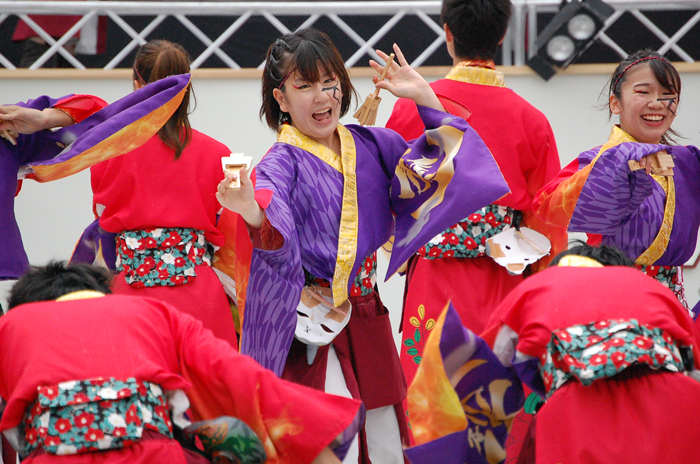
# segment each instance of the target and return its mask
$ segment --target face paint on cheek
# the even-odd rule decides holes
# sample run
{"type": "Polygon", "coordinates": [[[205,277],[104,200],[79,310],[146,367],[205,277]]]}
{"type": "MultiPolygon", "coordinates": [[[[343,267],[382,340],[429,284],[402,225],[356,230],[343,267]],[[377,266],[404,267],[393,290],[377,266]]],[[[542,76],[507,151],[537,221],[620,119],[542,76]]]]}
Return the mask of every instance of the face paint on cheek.
{"type": "Polygon", "coordinates": [[[339,90],[337,84],[335,85],[331,87],[322,88],[322,91],[327,91],[332,90],[333,92],[332,96],[338,103],[339,106],[341,104],[340,100],[337,95],[341,92],[339,90]]]}
{"type": "Polygon", "coordinates": [[[656,100],[659,101],[664,101],[668,102],[667,109],[674,115],[676,114],[675,110],[671,108],[677,106],[676,101],[676,97],[671,97],[669,98],[660,98],[656,100]]]}

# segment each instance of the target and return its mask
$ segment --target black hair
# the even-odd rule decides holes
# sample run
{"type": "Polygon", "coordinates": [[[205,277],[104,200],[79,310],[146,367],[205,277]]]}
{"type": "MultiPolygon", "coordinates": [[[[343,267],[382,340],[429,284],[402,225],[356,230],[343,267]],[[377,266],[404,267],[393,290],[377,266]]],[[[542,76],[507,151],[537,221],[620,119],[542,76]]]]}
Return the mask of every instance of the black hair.
{"type": "Polygon", "coordinates": [[[304,80],[310,82],[316,82],[320,79],[319,68],[329,75],[335,75],[340,83],[340,89],[343,94],[341,102],[340,117],[344,116],[349,109],[352,98],[357,98],[346,67],[340,53],[326,34],[313,28],[306,28],[283,36],[277,39],[268,49],[262,79],[262,104],[259,114],[273,131],[277,131],[282,123],[291,122],[290,114],[281,111],[279,104],[274,97],[273,90],[279,88],[284,93],[286,81],[294,71],[304,80]]]}
{"type": "Polygon", "coordinates": [[[455,55],[459,58],[474,60],[494,60],[499,45],[507,30],[512,8],[511,0],[444,0],[442,5],[441,16],[442,25],[447,24],[454,38],[454,47],[455,55]]]}
{"type": "Polygon", "coordinates": [[[591,246],[579,240],[571,242],[569,249],[562,252],[555,256],[548,266],[557,266],[559,262],[564,256],[571,255],[581,256],[590,258],[606,266],[623,266],[634,267],[634,261],[617,248],[612,246],[603,245],[597,246],[591,246]]]}
{"type": "Polygon", "coordinates": [[[111,293],[110,286],[112,275],[107,269],[86,264],[67,265],[63,262],[53,261],[45,266],[33,267],[14,284],[10,292],[8,303],[8,310],[25,303],[54,300],[69,293],[84,290],[92,290],[107,294],[111,293]]]}
{"type": "MultiPolygon", "coordinates": [[[[172,75],[185,74],[190,73],[190,58],[188,53],[181,45],[164,40],[153,40],[141,46],[136,56],[133,67],[133,79],[145,85],[172,75]]],[[[191,128],[188,116],[189,109],[190,95],[194,98],[194,93],[190,83],[186,90],[182,101],[173,114],[157,133],[164,144],[175,151],[175,159],[179,158],[191,139],[191,128]]]]}
{"type": "MultiPolygon", "coordinates": [[[[606,105],[608,106],[609,117],[612,117],[612,110],[609,105],[609,97],[613,95],[619,100],[621,100],[621,89],[623,84],[626,80],[630,70],[635,67],[644,64],[648,65],[651,69],[655,77],[661,86],[677,94],[676,108],[680,104],[681,86],[681,79],[677,70],[670,61],[660,54],[649,49],[646,49],[635,52],[624,59],[616,68],[606,85],[608,92],[608,97],[606,105]]],[[[675,143],[674,138],[670,134],[676,137],[681,137],[675,130],[669,128],[668,132],[661,139],[662,144],[675,143]]]]}

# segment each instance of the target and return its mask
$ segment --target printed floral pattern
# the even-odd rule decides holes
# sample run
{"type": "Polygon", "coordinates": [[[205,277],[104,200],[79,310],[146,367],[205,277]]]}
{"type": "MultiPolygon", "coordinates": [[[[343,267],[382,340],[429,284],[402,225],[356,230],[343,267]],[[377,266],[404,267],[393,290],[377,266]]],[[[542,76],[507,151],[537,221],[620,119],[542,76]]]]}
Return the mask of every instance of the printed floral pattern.
{"type": "Polygon", "coordinates": [[[475,258],[485,256],[485,245],[487,239],[509,228],[512,222],[514,210],[508,207],[491,204],[481,209],[454,225],[435,237],[427,244],[418,251],[419,256],[428,259],[446,258],[450,257],[463,258],[475,258]]]}
{"type": "Polygon", "coordinates": [[[211,258],[206,248],[204,232],[200,230],[181,228],[156,228],[143,230],[126,231],[119,234],[117,240],[117,254],[116,267],[118,272],[126,271],[125,278],[127,283],[135,287],[174,286],[185,284],[192,278],[196,277],[195,266],[204,263],[211,266],[211,258]]]}
{"type": "Polygon", "coordinates": [[[421,304],[418,309],[419,319],[414,316],[410,318],[410,323],[416,328],[412,338],[408,338],[403,341],[404,346],[407,348],[406,353],[411,357],[415,364],[420,365],[427,337],[429,331],[435,327],[435,320],[431,318],[424,322],[425,314],[425,307],[421,304]]]}
{"type": "Polygon", "coordinates": [[[570,378],[575,378],[585,386],[589,385],[596,380],[612,377],[634,363],[647,365],[653,369],[664,368],[673,372],[682,372],[684,368],[679,349],[673,337],[666,331],[645,326],[634,320],[607,320],[584,325],[578,325],[554,332],[541,363],[541,370],[548,398],[570,378]]]}
{"type": "MultiPolygon", "coordinates": [[[[376,252],[365,258],[356,276],[350,289],[349,296],[364,296],[372,293],[377,279],[377,253],[376,252]]],[[[330,287],[330,282],[324,279],[317,278],[313,278],[311,282],[307,282],[307,284],[315,285],[328,288],[330,287]]]]}
{"type": "Polygon", "coordinates": [[[377,279],[377,254],[376,251],[371,255],[366,257],[363,263],[355,277],[349,295],[352,296],[364,296],[372,293],[377,279]]]}
{"type": "Polygon", "coordinates": [[[637,265],[636,267],[649,276],[653,278],[672,291],[676,296],[681,304],[687,309],[690,309],[685,295],[682,274],[682,268],[678,266],[641,265],[637,265]]]}
{"type": "Polygon", "coordinates": [[[145,427],[172,438],[172,424],[166,400],[161,389],[157,384],[130,379],[124,380],[98,378],[92,380],[64,382],[56,385],[38,387],[38,400],[26,411],[23,423],[25,441],[24,447],[27,454],[41,447],[49,454],[66,455],[127,447],[140,440],[145,427]]]}

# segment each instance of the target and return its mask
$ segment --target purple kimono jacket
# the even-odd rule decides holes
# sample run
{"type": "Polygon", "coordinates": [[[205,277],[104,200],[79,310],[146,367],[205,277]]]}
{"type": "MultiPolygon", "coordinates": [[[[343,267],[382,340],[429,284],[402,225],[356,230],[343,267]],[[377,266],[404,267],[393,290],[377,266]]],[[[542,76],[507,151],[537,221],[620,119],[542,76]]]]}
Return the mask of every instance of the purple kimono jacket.
{"type": "MultiPolygon", "coordinates": [[[[665,251],[653,264],[661,266],[681,266],[691,257],[695,249],[700,219],[700,150],[693,146],[670,146],[625,142],[606,150],[596,161],[587,178],[578,200],[569,225],[569,231],[602,234],[602,244],[615,246],[623,251],[633,260],[638,258],[653,242],[660,230],[665,213],[666,194],[661,185],[643,170],[631,172],[628,165],[629,160],[639,161],[643,156],[666,150],[674,159],[675,209],[670,237],[665,251]]],[[[594,149],[578,155],[579,170],[589,165],[598,153],[599,149],[594,149]]]]}
{"type": "Polygon", "coordinates": [[[428,108],[418,107],[427,133],[409,144],[396,132],[388,129],[338,125],[343,153],[339,156],[289,126],[283,126],[277,142],[255,168],[256,193],[265,192],[270,201],[265,210],[266,217],[284,239],[284,244],[277,250],[254,249],[242,333],[241,352],[251,356],[264,366],[281,375],[295,331],[297,306],[304,283],[304,268],[317,277],[331,281],[336,306],[345,300],[354,277],[364,258],[394,237],[392,255],[387,275],[392,275],[413,254],[439,232],[474,211],[502,197],[509,190],[489,150],[473,129],[463,119],[428,108]]]}

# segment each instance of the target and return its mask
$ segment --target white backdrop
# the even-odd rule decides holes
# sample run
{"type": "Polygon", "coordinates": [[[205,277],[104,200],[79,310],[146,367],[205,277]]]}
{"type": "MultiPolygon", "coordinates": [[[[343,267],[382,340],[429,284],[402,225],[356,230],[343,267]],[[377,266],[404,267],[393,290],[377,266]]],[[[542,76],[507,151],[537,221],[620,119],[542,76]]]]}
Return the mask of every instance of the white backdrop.
{"type": "MultiPolygon", "coordinates": [[[[557,76],[546,82],[528,72],[511,67],[506,76],[506,84],[546,114],[553,128],[563,165],[567,164],[580,152],[606,142],[610,127],[606,110],[599,109],[599,97],[612,67],[593,67],[594,73],[569,73],[557,76]]],[[[69,178],[46,184],[26,181],[16,201],[16,212],[31,264],[43,264],[52,259],[67,259],[84,228],[92,221],[89,175],[87,171],[69,178]]],[[[232,151],[252,155],[256,163],[274,141],[274,136],[258,118],[260,86],[259,78],[201,77],[195,76],[194,83],[197,107],[191,118],[193,127],[227,144],[232,151]]],[[[0,102],[12,103],[45,94],[59,96],[71,93],[85,93],[97,95],[112,103],[132,90],[129,78],[81,78],[79,73],[68,79],[34,79],[12,78],[11,71],[0,74],[0,102]]],[[[683,91],[675,127],[685,138],[681,143],[699,145],[700,99],[700,72],[682,73],[683,91]]],[[[386,283],[380,282],[380,291],[396,325],[400,316],[403,291],[403,278],[396,276],[386,283]]],[[[689,301],[692,306],[699,299],[700,271],[690,268],[685,275],[689,301]]],[[[386,123],[395,99],[384,91],[377,120],[377,126],[386,123]]],[[[369,77],[354,77],[353,81],[359,90],[360,104],[372,89],[369,77]]],[[[434,73],[427,79],[434,80],[444,75],[445,69],[424,69],[425,73],[434,73]]],[[[353,123],[349,115],[342,122],[353,123]]],[[[380,262],[380,272],[387,264],[380,262]]]]}

